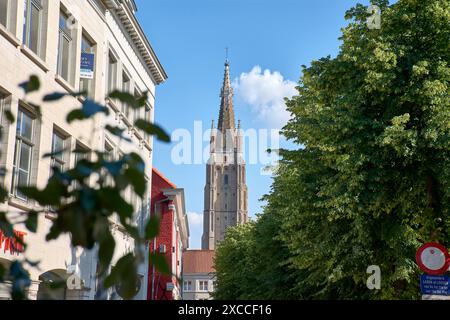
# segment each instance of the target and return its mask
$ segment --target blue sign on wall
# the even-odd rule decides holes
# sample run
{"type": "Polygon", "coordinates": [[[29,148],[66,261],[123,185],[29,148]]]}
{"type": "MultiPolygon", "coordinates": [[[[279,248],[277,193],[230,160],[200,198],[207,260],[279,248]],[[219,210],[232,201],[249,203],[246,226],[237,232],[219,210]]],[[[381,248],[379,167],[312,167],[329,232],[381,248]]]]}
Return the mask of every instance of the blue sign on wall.
{"type": "Polygon", "coordinates": [[[94,64],[95,59],[94,54],[90,53],[84,53],[84,51],[81,55],[80,78],[91,79],[95,78],[94,77],[94,64]]]}
{"type": "Polygon", "coordinates": [[[441,276],[437,276],[429,275],[423,274],[425,275],[421,275],[420,281],[420,285],[422,294],[429,295],[446,295],[444,296],[450,295],[450,281],[449,277],[445,275],[441,276]]]}

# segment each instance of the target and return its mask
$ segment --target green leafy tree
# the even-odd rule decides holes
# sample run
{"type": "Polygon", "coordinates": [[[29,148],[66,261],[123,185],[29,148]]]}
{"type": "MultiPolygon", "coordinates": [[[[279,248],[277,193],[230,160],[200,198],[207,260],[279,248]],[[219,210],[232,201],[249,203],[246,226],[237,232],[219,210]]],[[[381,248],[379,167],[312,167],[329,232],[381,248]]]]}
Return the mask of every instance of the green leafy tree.
{"type": "MultiPolygon", "coordinates": [[[[114,286],[119,289],[121,296],[127,299],[133,298],[137,292],[138,275],[137,270],[138,266],[145,261],[144,248],[146,241],[155,237],[159,231],[159,223],[155,217],[150,218],[143,234],[133,222],[134,207],[123,198],[123,191],[130,187],[142,200],[146,198],[147,183],[144,175],[145,163],[137,153],[127,153],[117,160],[109,159],[102,150],[92,150],[92,160],[82,159],[72,169],[62,172],[55,167],[47,185],[41,190],[35,187],[21,187],[20,191],[30,199],[35,201],[41,209],[22,213],[18,219],[11,220],[11,214],[7,212],[0,212],[0,229],[7,237],[13,237],[21,243],[20,239],[14,234],[13,224],[23,223],[30,232],[37,232],[37,216],[51,209],[56,216],[46,237],[47,242],[66,234],[70,235],[72,245],[88,249],[98,248],[99,269],[98,274],[103,283],[102,288],[108,288],[114,286]],[[122,226],[135,241],[135,251],[120,258],[112,269],[110,268],[116,244],[111,232],[109,218],[113,215],[117,215],[122,226]]],[[[24,262],[14,261],[8,271],[0,264],[0,282],[8,281],[12,283],[11,295],[13,299],[26,299],[26,288],[31,284],[25,265],[34,267],[40,263],[26,260],[24,262]]],[[[86,98],[80,108],[70,111],[67,116],[67,123],[78,121],[94,121],[95,116],[109,115],[109,108],[86,98]]],[[[146,93],[137,98],[127,93],[115,91],[108,97],[128,104],[135,109],[144,108],[147,98],[146,93]]],[[[158,125],[142,120],[136,120],[134,126],[164,142],[169,142],[170,138],[158,125]]],[[[166,260],[158,254],[151,254],[150,260],[162,273],[170,274],[166,260]]],[[[40,89],[39,79],[33,75],[28,82],[21,84],[26,94],[40,89]]],[[[43,96],[43,101],[48,104],[70,95],[75,97],[84,94],[80,92],[75,94],[54,93],[43,96]]],[[[120,127],[108,125],[104,129],[123,140],[129,140],[120,127]]],[[[0,202],[6,201],[8,195],[5,189],[0,189],[0,202]]],[[[14,116],[7,110],[6,115],[9,121],[14,122],[14,116]]],[[[57,288],[66,283],[56,283],[51,286],[57,288]]],[[[40,115],[40,106],[32,105],[40,115]]],[[[48,154],[44,157],[54,156],[56,154],[48,154]]],[[[74,150],[82,154],[83,150],[74,150]]],[[[56,153],[65,152],[58,149],[56,153]]]]}
{"type": "Polygon", "coordinates": [[[215,255],[215,269],[221,271],[217,273],[215,291],[213,294],[215,299],[245,299],[246,296],[250,296],[253,291],[252,284],[256,279],[252,271],[254,267],[253,264],[253,254],[251,251],[254,245],[252,234],[254,227],[252,222],[242,226],[229,228],[227,230],[225,239],[217,249],[215,255]],[[242,270],[243,266],[247,270],[242,270]]]}
{"type": "MultiPolygon", "coordinates": [[[[291,269],[286,261],[290,258],[287,246],[279,239],[280,233],[278,211],[265,209],[267,213],[260,215],[256,221],[227,229],[226,237],[216,250],[215,259],[215,267],[217,271],[216,280],[216,288],[213,294],[215,299],[224,300],[251,299],[265,300],[296,299],[300,297],[292,289],[292,283],[296,281],[297,273],[291,269]]],[[[271,207],[279,204],[272,203],[271,207]]]]}
{"type": "MultiPolygon", "coordinates": [[[[419,299],[418,277],[420,273],[414,259],[417,248],[426,241],[437,241],[449,247],[450,203],[450,2],[446,0],[400,0],[390,6],[386,0],[371,1],[382,9],[381,29],[369,28],[366,22],[369,15],[365,6],[358,5],[347,12],[346,17],[351,22],[343,29],[341,50],[335,58],[328,57],[312,62],[310,67],[303,66],[303,75],[298,86],[298,95],[286,102],[292,117],[282,132],[286,137],[302,147],[297,150],[282,150],[280,154],[283,158],[273,184],[263,216],[278,217],[276,232],[260,234],[260,237],[280,240],[278,248],[288,247],[288,255],[279,257],[287,272],[294,277],[290,290],[292,296],[308,299],[419,299]],[[381,290],[370,290],[366,287],[367,269],[371,264],[381,267],[381,290]]],[[[278,275],[270,270],[271,259],[266,266],[267,278],[278,275]]],[[[247,267],[243,264],[240,270],[246,273],[247,267]]],[[[222,271],[218,264],[218,278],[222,271]]]]}

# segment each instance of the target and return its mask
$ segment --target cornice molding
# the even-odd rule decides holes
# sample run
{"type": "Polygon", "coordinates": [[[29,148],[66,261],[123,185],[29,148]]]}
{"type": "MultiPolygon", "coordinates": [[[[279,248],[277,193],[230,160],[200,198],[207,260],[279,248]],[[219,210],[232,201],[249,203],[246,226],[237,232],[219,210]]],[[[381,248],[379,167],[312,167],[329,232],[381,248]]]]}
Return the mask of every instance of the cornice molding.
{"type": "Polygon", "coordinates": [[[107,9],[116,13],[125,29],[128,33],[134,45],[138,50],[149,72],[155,80],[156,84],[160,84],[167,80],[168,77],[142,28],[128,5],[121,0],[102,0],[107,9]]]}

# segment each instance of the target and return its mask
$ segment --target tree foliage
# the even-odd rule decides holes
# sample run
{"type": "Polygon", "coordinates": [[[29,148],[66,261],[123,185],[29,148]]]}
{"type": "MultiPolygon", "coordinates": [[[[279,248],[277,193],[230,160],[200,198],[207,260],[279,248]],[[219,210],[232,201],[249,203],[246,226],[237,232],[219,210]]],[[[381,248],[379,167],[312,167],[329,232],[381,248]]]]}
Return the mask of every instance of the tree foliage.
{"type": "MultiPolygon", "coordinates": [[[[346,17],[351,22],[343,29],[341,50],[335,58],[327,57],[303,67],[303,75],[297,88],[299,94],[286,102],[292,117],[283,130],[284,136],[301,146],[298,150],[281,150],[282,160],[270,193],[265,198],[268,203],[261,217],[246,235],[252,242],[245,242],[254,247],[240,248],[238,252],[258,252],[258,241],[271,241],[277,247],[265,247],[269,251],[288,251],[275,259],[261,259],[258,263],[266,279],[280,276],[277,266],[284,266],[285,274],[296,280],[287,285],[293,297],[308,299],[413,299],[419,297],[418,281],[419,271],[414,261],[415,251],[423,242],[436,241],[449,247],[450,205],[450,2],[446,0],[400,0],[394,4],[379,0],[372,2],[382,9],[382,29],[369,29],[366,24],[367,8],[359,4],[347,12],[346,17]],[[366,268],[377,264],[381,269],[381,290],[368,290],[366,268]],[[275,227],[256,236],[256,230],[272,218],[275,227]]],[[[227,239],[218,251],[217,271],[219,280],[230,271],[231,253],[226,250],[232,240],[227,239]]],[[[254,283],[253,293],[269,290],[268,282],[254,283]]],[[[253,272],[253,264],[246,265],[246,258],[239,266],[239,273],[253,272]]],[[[221,286],[230,287],[224,278],[217,291],[223,292],[221,286]]],[[[222,294],[219,298],[240,298],[240,296],[222,294]]]]}
{"type": "MultiPolygon", "coordinates": [[[[111,159],[101,150],[91,150],[91,156],[78,161],[72,169],[62,172],[56,167],[52,168],[52,174],[43,190],[32,186],[19,188],[22,193],[37,204],[39,209],[21,213],[19,219],[11,221],[9,212],[0,212],[0,229],[6,236],[15,238],[20,241],[14,234],[13,224],[23,223],[30,232],[37,232],[37,215],[50,211],[56,214],[46,238],[47,242],[56,239],[65,234],[70,234],[71,245],[89,249],[97,248],[99,264],[99,278],[103,280],[105,289],[114,286],[120,289],[121,296],[127,299],[133,298],[137,293],[138,271],[139,264],[145,262],[144,249],[147,241],[157,236],[159,229],[158,221],[151,219],[145,229],[144,234],[140,232],[139,226],[134,223],[137,209],[124,198],[124,191],[128,188],[132,188],[133,192],[143,200],[147,200],[147,182],[145,178],[145,161],[135,152],[126,153],[118,160],[111,159]],[[112,234],[110,218],[114,215],[118,217],[121,225],[134,240],[135,250],[119,259],[113,268],[110,268],[116,244],[112,234]]],[[[12,282],[11,296],[15,299],[26,299],[26,290],[31,284],[25,265],[35,267],[38,263],[25,260],[24,262],[14,261],[8,271],[0,264],[0,282],[12,282]]],[[[98,115],[109,115],[109,108],[89,99],[85,99],[80,108],[69,112],[66,119],[68,123],[76,121],[92,121],[98,115]]],[[[162,141],[169,142],[170,138],[164,130],[156,124],[138,119],[134,126],[162,141]]],[[[108,97],[128,104],[133,108],[144,108],[147,98],[146,93],[137,98],[129,94],[115,91],[108,97]]],[[[170,272],[166,260],[158,254],[153,254],[150,262],[154,264],[158,270],[166,274],[170,272]]],[[[20,85],[26,94],[39,90],[40,82],[36,76],[32,76],[30,80],[20,85]]],[[[67,94],[57,92],[43,96],[43,102],[49,103],[60,100],[66,96],[78,96],[84,93],[67,94]]],[[[123,135],[124,130],[117,126],[108,125],[104,128],[121,139],[131,141],[123,135]]],[[[2,187],[0,193],[0,202],[6,201],[8,194],[2,187]]],[[[11,123],[15,119],[9,111],[7,117],[11,123]]],[[[33,105],[39,115],[40,106],[33,105]]],[[[81,150],[75,150],[76,154],[86,152],[81,150]]],[[[51,157],[56,154],[48,154],[44,157],[51,157]]],[[[65,152],[58,149],[56,153],[65,152]]]]}

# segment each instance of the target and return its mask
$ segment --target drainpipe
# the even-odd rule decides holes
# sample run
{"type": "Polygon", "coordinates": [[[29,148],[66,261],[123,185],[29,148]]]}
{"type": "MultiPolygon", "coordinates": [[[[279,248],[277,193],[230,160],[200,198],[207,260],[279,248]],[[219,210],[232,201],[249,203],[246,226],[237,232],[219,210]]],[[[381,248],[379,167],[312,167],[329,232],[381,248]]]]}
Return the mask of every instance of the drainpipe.
{"type": "MultiPolygon", "coordinates": [[[[152,283],[151,294],[152,292],[151,300],[156,300],[154,299],[155,289],[155,274],[156,268],[155,270],[155,266],[153,263],[152,270],[152,283]]],[[[165,198],[155,202],[154,205],[154,210],[153,214],[156,215],[157,213],[157,205],[170,200],[168,197],[165,198]]],[[[157,238],[156,236],[153,240],[153,252],[155,255],[156,251],[156,242],[157,238]]]]}

